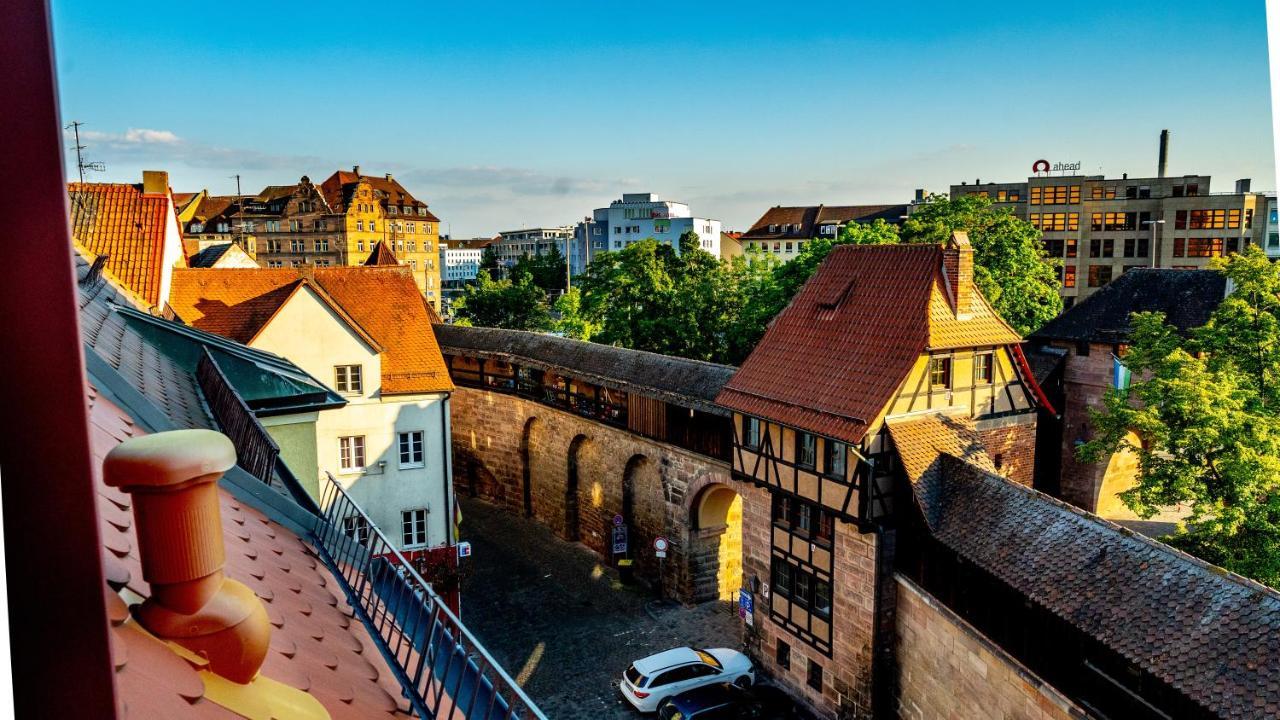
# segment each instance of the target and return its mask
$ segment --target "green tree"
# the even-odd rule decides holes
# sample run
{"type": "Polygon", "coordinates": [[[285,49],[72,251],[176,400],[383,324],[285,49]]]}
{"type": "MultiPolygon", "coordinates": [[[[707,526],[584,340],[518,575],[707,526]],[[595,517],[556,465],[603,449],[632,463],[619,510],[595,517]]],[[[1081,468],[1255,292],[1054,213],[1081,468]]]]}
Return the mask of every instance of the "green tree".
{"type": "Polygon", "coordinates": [[[496,277],[501,277],[501,262],[496,252],[492,246],[488,246],[483,249],[479,269],[489,272],[491,278],[496,277]]]}
{"type": "Polygon", "coordinates": [[[1020,334],[1027,335],[1058,315],[1063,307],[1054,263],[1047,260],[1039,229],[1013,215],[1012,209],[993,207],[991,199],[975,195],[967,195],[954,199],[932,194],[926,203],[917,206],[903,224],[900,232],[903,242],[945,243],[956,229],[967,231],[974,250],[974,281],[995,310],[1020,334]]]}
{"type": "Polygon", "coordinates": [[[548,291],[555,290],[563,290],[566,286],[566,275],[567,265],[565,257],[558,247],[553,245],[551,249],[543,254],[531,256],[525,253],[516,263],[512,269],[511,276],[516,277],[525,273],[530,276],[534,284],[548,291]]]}
{"type": "Polygon", "coordinates": [[[552,326],[545,292],[534,284],[527,274],[515,279],[492,280],[488,272],[482,270],[477,275],[477,283],[467,288],[454,304],[455,314],[461,320],[459,324],[533,331],[545,331],[552,326]]]}
{"type": "Polygon", "coordinates": [[[583,309],[581,289],[575,287],[560,296],[553,305],[553,312],[556,317],[554,324],[554,330],[566,337],[590,342],[599,329],[599,324],[586,314],[583,309]]]}
{"type": "Polygon", "coordinates": [[[1192,510],[1184,527],[1164,540],[1204,559],[1273,586],[1280,586],[1280,266],[1270,263],[1261,249],[1252,247],[1217,264],[1235,284],[1235,291],[1220,304],[1206,324],[1183,336],[1158,313],[1134,313],[1131,344],[1124,360],[1134,379],[1129,388],[1109,391],[1102,411],[1091,414],[1096,437],[1078,449],[1085,462],[1098,462],[1124,447],[1135,453],[1139,463],[1138,485],[1120,494],[1123,501],[1140,516],[1149,517],[1162,507],[1185,502],[1192,510]],[[1138,445],[1126,439],[1131,431],[1142,441],[1138,445]]]}

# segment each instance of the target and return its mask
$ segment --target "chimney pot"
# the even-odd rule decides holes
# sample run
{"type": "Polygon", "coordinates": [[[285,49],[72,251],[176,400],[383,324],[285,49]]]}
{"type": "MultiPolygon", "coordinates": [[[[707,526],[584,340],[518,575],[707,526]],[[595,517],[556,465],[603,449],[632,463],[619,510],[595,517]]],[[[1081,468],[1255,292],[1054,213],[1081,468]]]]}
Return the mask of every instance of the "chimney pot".
{"type": "Polygon", "coordinates": [[[143,170],[143,196],[165,196],[168,192],[168,173],[165,171],[143,170]]]}
{"type": "Polygon", "coordinates": [[[385,175],[385,179],[389,181],[393,180],[394,179],[392,173],[386,173],[385,175]]]}
{"type": "Polygon", "coordinates": [[[357,165],[353,165],[353,169],[352,170],[354,174],[358,176],[361,174],[360,171],[360,167],[357,163],[357,165]]]}

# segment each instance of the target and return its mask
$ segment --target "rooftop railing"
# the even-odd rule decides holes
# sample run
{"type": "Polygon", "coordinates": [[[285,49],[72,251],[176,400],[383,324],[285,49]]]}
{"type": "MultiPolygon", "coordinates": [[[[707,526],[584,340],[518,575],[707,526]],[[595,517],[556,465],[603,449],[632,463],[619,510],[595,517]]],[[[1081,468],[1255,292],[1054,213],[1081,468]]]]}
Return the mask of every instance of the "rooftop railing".
{"type": "Polygon", "coordinates": [[[356,616],[364,623],[402,687],[415,713],[423,719],[460,718],[488,720],[547,719],[484,648],[351,497],[330,474],[321,492],[321,511],[313,533],[321,556],[338,578],[356,616]]]}

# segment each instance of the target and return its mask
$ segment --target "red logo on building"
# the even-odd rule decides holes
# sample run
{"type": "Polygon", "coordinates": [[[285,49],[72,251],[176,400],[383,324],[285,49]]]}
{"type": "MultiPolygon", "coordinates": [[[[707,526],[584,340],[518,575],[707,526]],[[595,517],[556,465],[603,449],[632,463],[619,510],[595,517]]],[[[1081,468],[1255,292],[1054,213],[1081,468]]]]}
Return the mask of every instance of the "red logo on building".
{"type": "Polygon", "coordinates": [[[1049,172],[1051,167],[1049,161],[1042,159],[1034,162],[1033,165],[1033,173],[1049,172]]]}

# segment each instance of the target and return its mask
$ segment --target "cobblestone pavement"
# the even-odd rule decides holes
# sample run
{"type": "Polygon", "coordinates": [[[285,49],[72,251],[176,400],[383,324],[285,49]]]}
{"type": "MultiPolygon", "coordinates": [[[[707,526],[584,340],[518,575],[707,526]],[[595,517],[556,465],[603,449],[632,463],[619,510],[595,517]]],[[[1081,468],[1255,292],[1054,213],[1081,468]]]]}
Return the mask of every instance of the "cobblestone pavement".
{"type": "Polygon", "coordinates": [[[678,645],[741,648],[740,620],[728,603],[710,602],[693,608],[654,603],[648,591],[619,583],[615,572],[601,564],[598,556],[581,545],[560,540],[544,527],[483,502],[463,498],[461,539],[472,542],[473,554],[462,588],[462,620],[551,720],[607,720],[640,718],[615,689],[622,672],[634,660],[678,645]]]}

